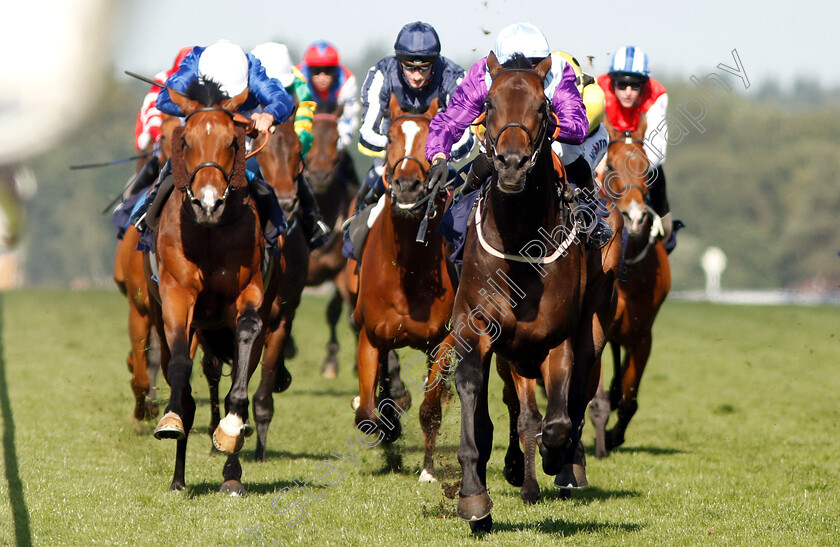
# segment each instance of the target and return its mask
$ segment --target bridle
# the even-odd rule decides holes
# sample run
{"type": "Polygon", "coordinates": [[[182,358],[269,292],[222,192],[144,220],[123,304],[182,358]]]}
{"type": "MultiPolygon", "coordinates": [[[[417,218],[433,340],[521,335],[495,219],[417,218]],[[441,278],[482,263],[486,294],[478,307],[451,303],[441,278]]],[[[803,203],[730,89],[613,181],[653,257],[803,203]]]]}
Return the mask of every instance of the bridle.
{"type": "MultiPolygon", "coordinates": [[[[533,151],[530,158],[530,163],[529,172],[534,166],[537,158],[542,148],[541,143],[546,140],[546,136],[551,122],[551,117],[554,117],[555,130],[551,138],[556,138],[559,134],[559,123],[556,115],[552,110],[550,101],[545,97],[543,113],[538,132],[536,138],[528,127],[520,122],[511,122],[504,124],[494,136],[488,131],[485,132],[485,139],[486,143],[485,147],[488,156],[492,159],[498,155],[496,144],[504,131],[513,128],[517,128],[525,132],[529,140],[529,146],[533,151]]],[[[495,76],[507,72],[519,72],[536,74],[532,69],[520,69],[510,68],[499,71],[495,76]]],[[[486,119],[486,108],[485,113],[481,115],[481,120],[486,119]]],[[[481,123],[478,119],[476,123],[481,123]]]]}
{"type": "MultiPolygon", "coordinates": [[[[624,262],[628,265],[636,264],[645,258],[656,239],[652,232],[648,238],[647,242],[641,251],[631,258],[626,258],[624,262]]],[[[609,140],[608,147],[619,143],[645,145],[644,140],[633,138],[631,131],[623,131],[621,137],[609,140]]],[[[625,180],[625,184],[622,190],[622,194],[616,197],[622,197],[628,193],[631,189],[635,188],[639,190],[643,198],[647,195],[647,188],[637,183],[627,183],[625,180]]],[[[646,216],[650,216],[654,219],[658,217],[654,210],[645,202],[642,220],[643,224],[646,216]]],[[[608,174],[604,175],[604,186],[605,192],[613,198],[608,182],[610,179],[608,174]]],[[[624,177],[623,173],[616,170],[608,159],[606,167],[608,173],[614,172],[624,177]]],[[[622,211],[622,215],[629,220],[629,216],[626,211],[622,211]]]]}
{"type": "MultiPolygon", "coordinates": [[[[417,163],[421,170],[424,182],[428,179],[428,169],[424,166],[424,162],[415,156],[409,154],[398,158],[394,162],[386,164],[386,168],[383,172],[383,182],[386,188],[390,188],[391,182],[387,179],[392,176],[398,164],[406,160],[410,160],[417,163]]],[[[390,126],[393,127],[398,121],[406,119],[413,119],[424,120],[427,125],[430,121],[429,118],[420,114],[403,114],[398,116],[391,122],[390,126]]]]}
{"type": "MultiPolygon", "coordinates": [[[[213,161],[200,162],[191,172],[188,172],[188,184],[184,187],[184,191],[188,199],[193,202],[199,201],[192,195],[191,186],[200,170],[206,168],[214,168],[220,171],[227,184],[226,188],[220,199],[222,202],[227,198],[233,186],[231,182],[235,168],[235,162],[230,171],[226,171],[222,165],[213,161]]],[[[184,118],[184,128],[190,118],[195,114],[209,112],[222,112],[229,116],[234,123],[246,125],[250,130],[252,121],[238,113],[221,107],[207,107],[194,110],[184,118]]],[[[261,145],[245,155],[245,159],[252,157],[260,152],[266,145],[269,137],[265,137],[261,145]]],[[[232,147],[235,151],[240,144],[235,136],[232,147]]],[[[184,166],[186,169],[186,162],[184,166]]]]}

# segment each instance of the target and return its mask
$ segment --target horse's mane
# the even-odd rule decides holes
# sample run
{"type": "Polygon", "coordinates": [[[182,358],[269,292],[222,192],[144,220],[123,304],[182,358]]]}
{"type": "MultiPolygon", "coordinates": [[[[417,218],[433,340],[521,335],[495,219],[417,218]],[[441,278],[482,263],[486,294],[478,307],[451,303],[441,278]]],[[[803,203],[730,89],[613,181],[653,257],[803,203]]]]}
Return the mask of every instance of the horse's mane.
{"type": "Polygon", "coordinates": [[[190,83],[186,91],[185,96],[200,103],[206,107],[210,107],[220,103],[225,100],[230,98],[228,94],[222,90],[221,84],[211,79],[198,78],[190,83]]]}
{"type": "Polygon", "coordinates": [[[533,66],[529,58],[520,53],[514,53],[512,57],[504,63],[502,65],[503,68],[516,69],[532,69],[533,66]]]}

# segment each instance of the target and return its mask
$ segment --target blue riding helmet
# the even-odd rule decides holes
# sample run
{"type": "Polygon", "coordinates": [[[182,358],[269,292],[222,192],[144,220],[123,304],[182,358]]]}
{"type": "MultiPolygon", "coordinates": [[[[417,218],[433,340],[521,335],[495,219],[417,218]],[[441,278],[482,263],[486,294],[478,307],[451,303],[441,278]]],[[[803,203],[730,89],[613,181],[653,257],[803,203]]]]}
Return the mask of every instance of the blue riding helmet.
{"type": "Polygon", "coordinates": [[[437,33],[433,27],[427,23],[418,21],[405,25],[399,32],[394,45],[395,55],[402,60],[411,61],[432,61],[436,59],[440,56],[441,46],[439,38],[437,33]]]}
{"type": "Polygon", "coordinates": [[[618,49],[613,56],[610,65],[608,72],[613,82],[617,82],[624,81],[628,83],[635,83],[644,84],[650,79],[649,59],[646,53],[640,48],[633,46],[626,46],[618,49]]]}

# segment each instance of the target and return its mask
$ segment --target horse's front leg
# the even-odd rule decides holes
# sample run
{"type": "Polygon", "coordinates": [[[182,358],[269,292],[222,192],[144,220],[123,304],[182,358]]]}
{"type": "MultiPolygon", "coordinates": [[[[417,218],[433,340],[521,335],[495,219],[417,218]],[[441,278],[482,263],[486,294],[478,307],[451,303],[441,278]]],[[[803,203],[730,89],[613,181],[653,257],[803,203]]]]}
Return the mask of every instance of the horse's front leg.
{"type": "Polygon", "coordinates": [[[606,450],[610,451],[623,444],[625,433],[630,421],[638,407],[637,397],[641,378],[650,355],[652,344],[652,335],[648,332],[629,340],[626,347],[625,365],[621,379],[621,397],[617,404],[617,421],[614,427],[606,432],[606,450]]]}
{"type": "Polygon", "coordinates": [[[511,431],[510,446],[505,459],[506,464],[505,471],[508,471],[509,455],[517,456],[516,452],[521,459],[520,482],[522,489],[520,494],[526,504],[536,503],[540,496],[540,490],[536,477],[535,463],[536,441],[542,419],[536,400],[536,380],[522,377],[514,369],[512,363],[497,356],[497,365],[505,383],[504,399],[509,409],[511,424],[511,431]],[[517,447],[515,453],[511,454],[513,446],[517,447]],[[522,446],[522,451],[518,451],[520,441],[522,446]],[[502,367],[506,368],[506,379],[503,371],[502,367]]]}
{"type": "Polygon", "coordinates": [[[488,389],[489,367],[491,355],[489,339],[483,335],[475,346],[471,346],[455,370],[455,381],[461,404],[461,440],[458,452],[458,459],[462,469],[462,481],[459,494],[458,515],[469,522],[473,531],[489,531],[492,527],[491,513],[493,504],[487,492],[486,481],[486,467],[489,460],[492,447],[493,426],[488,410],[488,389]]]}
{"type": "Polygon", "coordinates": [[[185,488],[185,463],[188,435],[193,423],[195,411],[195,403],[191,393],[190,379],[192,371],[192,363],[188,328],[191,321],[195,299],[193,293],[167,283],[162,275],[161,284],[161,298],[166,304],[162,309],[162,320],[166,347],[162,349],[162,359],[167,380],[171,388],[169,401],[165,413],[154,431],[154,436],[159,439],[170,438],[177,440],[176,463],[170,490],[181,490],[185,488]]]}
{"type": "Polygon", "coordinates": [[[548,401],[546,413],[537,441],[541,453],[543,470],[547,475],[557,475],[562,469],[564,462],[564,454],[572,441],[573,433],[573,425],[569,413],[569,393],[572,380],[572,371],[574,363],[571,340],[567,339],[558,346],[551,350],[541,366],[548,401]]]}
{"type": "Polygon", "coordinates": [[[387,353],[383,352],[372,343],[366,329],[360,328],[357,347],[358,374],[359,382],[359,393],[358,406],[355,413],[355,424],[364,433],[368,434],[373,433],[374,427],[378,432],[377,437],[389,436],[396,427],[388,430],[374,411],[376,405],[378,384],[383,370],[383,357],[387,358],[387,353]]]}
{"type": "Polygon", "coordinates": [[[287,331],[282,319],[280,326],[267,334],[261,368],[260,383],[254,395],[254,414],[257,430],[257,444],[254,459],[258,461],[265,461],[268,429],[274,413],[273,389],[279,368],[285,368],[282,363],[287,331]]]}
{"type": "MultiPolygon", "coordinates": [[[[435,482],[434,459],[434,451],[441,424],[442,415],[441,398],[443,390],[446,389],[444,380],[455,364],[451,352],[453,341],[449,335],[443,342],[435,347],[435,353],[428,358],[428,375],[422,387],[424,394],[424,399],[419,408],[419,418],[424,437],[424,450],[423,467],[420,475],[419,482],[435,482]]],[[[412,361],[409,361],[408,369],[405,375],[410,378],[412,361]]],[[[419,387],[410,380],[408,381],[415,387],[419,387]]]]}
{"type": "Polygon", "coordinates": [[[235,333],[236,345],[235,361],[232,373],[232,384],[225,401],[225,416],[220,422],[213,435],[213,442],[217,449],[227,454],[236,454],[244,444],[244,438],[252,432],[252,428],[247,428],[245,422],[248,416],[249,403],[248,396],[248,383],[251,375],[256,367],[264,336],[263,329],[263,322],[257,311],[256,307],[248,307],[237,317],[235,333]]]}

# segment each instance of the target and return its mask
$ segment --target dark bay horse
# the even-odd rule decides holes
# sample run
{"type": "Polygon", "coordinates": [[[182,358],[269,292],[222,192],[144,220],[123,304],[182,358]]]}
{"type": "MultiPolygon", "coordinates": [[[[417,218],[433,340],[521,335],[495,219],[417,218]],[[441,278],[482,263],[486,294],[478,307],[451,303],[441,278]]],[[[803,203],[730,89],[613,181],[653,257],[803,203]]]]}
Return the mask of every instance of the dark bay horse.
{"type": "Polygon", "coordinates": [[[171,92],[172,100],[185,112],[185,125],[173,133],[172,172],[175,189],[162,206],[155,236],[155,256],[144,255],[144,265],[147,275],[155,326],[161,334],[161,363],[171,390],[166,412],[154,431],[155,437],[177,439],[176,461],[171,490],[185,489],[184,471],[187,442],[194,418],[195,404],[191,391],[191,332],[198,330],[203,344],[216,356],[231,356],[233,363],[231,388],[225,400],[225,415],[213,434],[214,447],[229,454],[223,470],[224,481],[221,491],[237,495],[244,495],[238,453],[250,428],[246,426],[248,411],[248,382],[258,363],[278,285],[282,264],[267,268],[265,279],[262,270],[265,247],[260,219],[245,176],[245,130],[234,122],[248,121],[234,113],[248,96],[248,89],[229,99],[214,82],[195,82],[188,89],[186,96],[171,92]]]}
{"type": "MultiPolygon", "coordinates": [[[[156,391],[154,387],[154,380],[160,365],[160,341],[155,330],[151,328],[150,306],[145,274],[143,268],[143,253],[136,248],[141,235],[134,226],[128,226],[122,239],[118,239],[115,253],[113,277],[121,293],[126,296],[129,308],[128,329],[131,348],[126,361],[132,376],[130,383],[135,398],[134,417],[138,420],[151,420],[159,414],[156,402],[156,391]]],[[[162,166],[170,157],[172,130],[181,124],[179,118],[164,115],[161,129],[162,137],[159,161],[162,166]]],[[[138,163],[138,172],[144,166],[138,163]]]]}
{"type": "Polygon", "coordinates": [[[657,215],[647,203],[649,162],[644,151],[644,137],[646,129],[646,120],[643,115],[635,132],[619,133],[606,123],[610,136],[603,186],[613,199],[624,217],[624,224],[628,231],[628,239],[625,254],[627,280],[618,282],[616,313],[609,330],[608,337],[613,356],[614,373],[608,399],[600,385],[590,415],[596,430],[596,457],[605,457],[610,450],[623,444],[626,429],[638,406],[637,400],[640,381],[652,348],[652,329],[655,318],[669,291],[671,282],[668,255],[658,234],[662,231],[657,215]],[[610,431],[605,430],[611,408],[617,410],[617,422],[610,431]],[[624,347],[624,360],[620,358],[624,347]]]}
{"type": "MultiPolygon", "coordinates": [[[[530,462],[506,458],[508,480],[525,474],[522,497],[533,502],[540,493],[532,472],[535,444],[539,447],[546,474],[567,476],[570,482],[585,483],[580,436],[585,410],[598,384],[591,379],[605,342],[605,331],[613,314],[614,281],[620,261],[620,240],[615,235],[601,251],[587,252],[582,241],[584,228],[564,190],[563,169],[550,153],[550,106],[544,94],[543,78],[552,65],[550,56],[534,66],[521,56],[504,69],[491,51],[486,62],[493,82],[486,100],[485,146],[498,172],[476,205],[474,219],[468,228],[461,275],[453,310],[451,335],[444,342],[458,354],[459,362],[453,374],[461,403],[461,439],[458,456],[463,472],[457,513],[476,531],[490,531],[492,503],[487,492],[486,467],[491,454],[493,426],[488,409],[488,385],[491,356],[495,355],[507,389],[514,385],[516,396],[504,396],[530,462]],[[540,417],[534,395],[536,377],[543,377],[549,402],[544,420],[540,417]]],[[[618,213],[611,217],[621,227],[618,213]]]]}
{"type": "Polygon", "coordinates": [[[339,138],[338,123],[341,113],[341,108],[336,112],[315,114],[312,127],[313,143],[305,159],[305,173],[310,184],[325,222],[333,229],[328,242],[310,253],[307,286],[318,286],[331,280],[335,288],[327,308],[327,320],[330,330],[326,357],[322,365],[322,376],[329,378],[337,378],[339,346],[336,329],[345,302],[350,303],[346,277],[342,273],[348,259],[341,253],[343,232],[340,228],[350,212],[350,203],[358,184],[352,162],[345,151],[340,151],[338,147],[339,138]]]}
{"type": "MultiPolygon", "coordinates": [[[[390,384],[383,380],[387,370],[389,350],[408,346],[429,353],[446,337],[455,292],[451,280],[442,237],[437,232],[444,201],[439,195],[430,195],[426,183],[429,165],[424,154],[430,120],[437,110],[437,98],[423,114],[403,112],[393,95],[390,102],[391,124],[389,128],[384,179],[387,191],[379,206],[383,207],[371,229],[361,253],[354,318],[359,331],[357,353],[360,399],[355,418],[357,426],[367,428],[366,433],[375,433],[386,442],[393,442],[401,433],[399,418],[404,412],[390,400],[390,384]],[[423,199],[435,199],[436,214],[429,223],[425,243],[415,242],[426,207],[423,199]],[[377,394],[377,383],[382,389],[377,394]]],[[[422,422],[434,413],[421,409],[421,423],[426,432],[428,425],[422,422]]],[[[435,386],[439,396],[440,382],[435,386]]]]}

